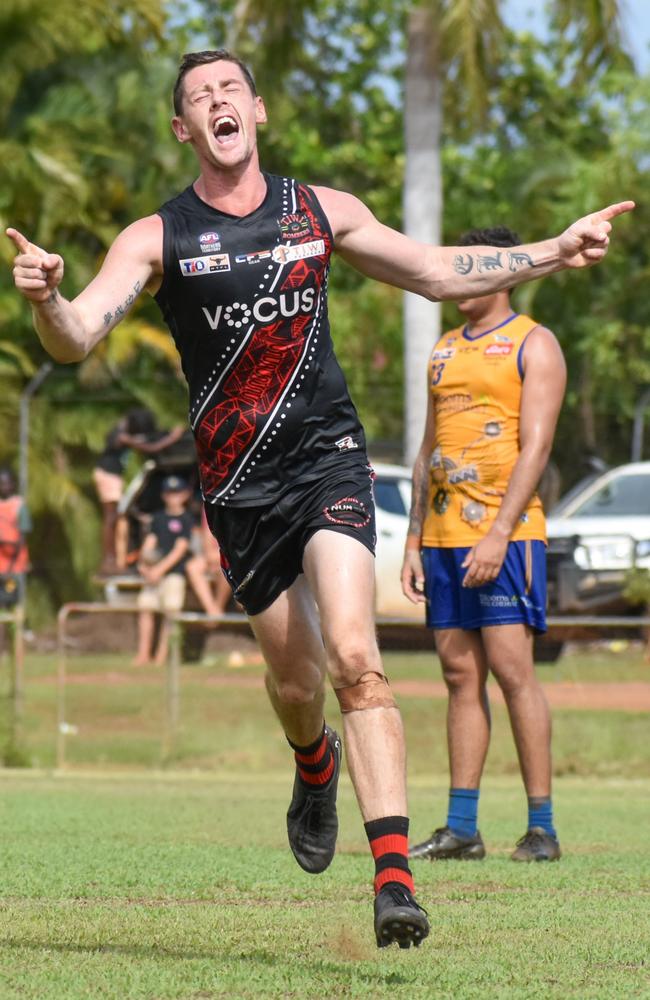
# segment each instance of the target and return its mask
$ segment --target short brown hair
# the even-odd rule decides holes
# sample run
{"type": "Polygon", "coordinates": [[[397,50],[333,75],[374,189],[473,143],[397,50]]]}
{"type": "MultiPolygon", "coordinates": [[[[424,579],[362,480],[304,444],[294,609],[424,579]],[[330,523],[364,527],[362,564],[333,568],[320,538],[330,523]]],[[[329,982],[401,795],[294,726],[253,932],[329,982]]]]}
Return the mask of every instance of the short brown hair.
{"type": "Polygon", "coordinates": [[[209,64],[213,62],[226,61],[233,63],[239,67],[251,91],[253,97],[257,96],[256,85],[251,72],[243,61],[225,49],[216,49],[184,54],[179,67],[178,75],[173,90],[173,100],[175,115],[182,115],[183,83],[185,75],[192,69],[198,66],[209,64]]]}

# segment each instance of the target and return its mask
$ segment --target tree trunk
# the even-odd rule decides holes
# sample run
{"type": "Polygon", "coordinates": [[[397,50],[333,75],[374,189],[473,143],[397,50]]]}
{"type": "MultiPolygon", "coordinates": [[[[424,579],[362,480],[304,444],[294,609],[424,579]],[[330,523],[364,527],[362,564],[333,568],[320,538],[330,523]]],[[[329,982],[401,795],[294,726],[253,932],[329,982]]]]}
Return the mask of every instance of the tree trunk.
{"type": "MultiPolygon", "coordinates": [[[[440,142],[441,132],[441,85],[438,58],[438,41],[435,20],[429,7],[422,5],[414,8],[410,13],[408,23],[405,93],[405,148],[406,156],[403,201],[404,232],[417,241],[440,245],[442,197],[440,142]]],[[[414,294],[404,293],[405,391],[404,428],[404,460],[410,466],[420,445],[426,414],[426,369],[430,351],[440,332],[440,306],[414,294]]]]}
{"type": "Polygon", "coordinates": [[[598,444],[596,426],[596,419],[593,405],[592,392],[593,388],[591,366],[589,359],[585,357],[582,362],[580,373],[579,391],[580,405],[579,403],[582,428],[582,437],[588,451],[593,454],[598,454],[598,444]]]}

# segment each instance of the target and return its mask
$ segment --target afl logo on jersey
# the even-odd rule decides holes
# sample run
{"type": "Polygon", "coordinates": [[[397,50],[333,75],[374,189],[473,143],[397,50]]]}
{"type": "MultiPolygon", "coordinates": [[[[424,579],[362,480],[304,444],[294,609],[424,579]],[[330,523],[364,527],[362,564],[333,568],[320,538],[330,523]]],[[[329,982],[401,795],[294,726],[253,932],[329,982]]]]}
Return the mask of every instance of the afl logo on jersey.
{"type": "Polygon", "coordinates": [[[305,213],[288,213],[278,220],[278,225],[283,236],[287,239],[293,239],[312,235],[312,231],[309,219],[305,213]]]}
{"type": "Polygon", "coordinates": [[[210,253],[218,251],[221,249],[220,235],[215,232],[207,232],[199,235],[199,240],[200,248],[202,253],[210,253]]]}

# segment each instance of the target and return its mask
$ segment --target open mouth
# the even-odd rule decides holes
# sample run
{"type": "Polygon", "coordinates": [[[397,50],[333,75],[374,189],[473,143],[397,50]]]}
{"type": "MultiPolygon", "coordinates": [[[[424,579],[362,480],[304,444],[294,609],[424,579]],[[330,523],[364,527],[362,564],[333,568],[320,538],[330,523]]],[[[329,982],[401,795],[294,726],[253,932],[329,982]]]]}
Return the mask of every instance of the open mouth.
{"type": "Polygon", "coordinates": [[[239,133],[239,126],[236,120],[232,116],[226,115],[216,120],[214,124],[213,133],[218,144],[225,146],[229,145],[235,142],[239,133]]]}

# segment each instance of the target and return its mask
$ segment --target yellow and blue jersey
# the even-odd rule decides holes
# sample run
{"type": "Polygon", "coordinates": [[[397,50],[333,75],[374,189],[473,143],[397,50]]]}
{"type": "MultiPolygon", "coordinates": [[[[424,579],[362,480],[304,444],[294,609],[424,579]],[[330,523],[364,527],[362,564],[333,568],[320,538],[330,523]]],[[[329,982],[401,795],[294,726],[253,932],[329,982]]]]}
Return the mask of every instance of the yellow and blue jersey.
{"type": "MultiPolygon", "coordinates": [[[[523,346],[528,335],[538,324],[528,316],[514,314],[498,326],[476,336],[470,336],[466,327],[459,327],[443,335],[433,349],[429,362],[428,377],[435,418],[435,443],[431,461],[428,506],[422,539],[423,546],[452,547],[472,546],[488,531],[496,517],[520,451],[519,434],[519,416],[523,377],[522,362],[523,346]]],[[[545,520],[541,501],[535,493],[531,498],[512,536],[511,541],[546,540],[545,520]]]]}

